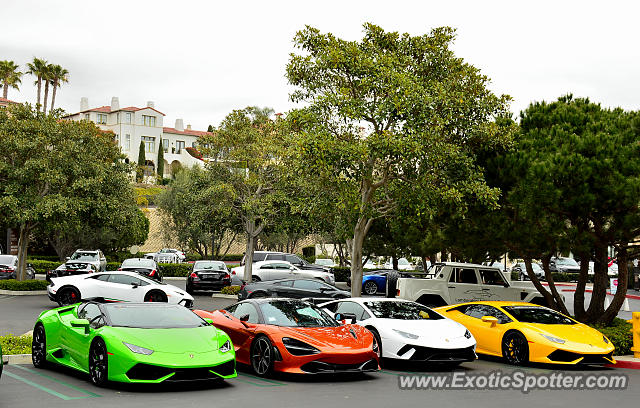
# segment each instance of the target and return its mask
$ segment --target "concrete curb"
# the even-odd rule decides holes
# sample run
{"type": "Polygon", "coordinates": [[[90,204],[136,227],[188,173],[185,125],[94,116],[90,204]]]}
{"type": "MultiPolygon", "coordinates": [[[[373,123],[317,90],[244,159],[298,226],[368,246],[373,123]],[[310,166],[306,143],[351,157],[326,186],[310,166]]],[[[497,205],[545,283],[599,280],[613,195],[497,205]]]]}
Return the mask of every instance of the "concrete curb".
{"type": "Polygon", "coordinates": [[[40,291],[16,291],[4,290],[0,290],[0,295],[24,296],[47,295],[47,291],[46,290],[40,291]]]}
{"type": "Polygon", "coordinates": [[[616,364],[606,364],[607,367],[617,368],[632,369],[640,369],[640,359],[635,357],[631,355],[632,356],[614,356],[615,361],[616,359],[616,364]]]}
{"type": "Polygon", "coordinates": [[[238,299],[237,295],[229,295],[223,294],[215,293],[211,295],[212,298],[217,299],[231,299],[236,300],[238,299]]]}
{"type": "Polygon", "coordinates": [[[16,355],[3,355],[3,364],[5,365],[18,364],[32,364],[32,358],[31,354],[20,354],[16,355]]]}

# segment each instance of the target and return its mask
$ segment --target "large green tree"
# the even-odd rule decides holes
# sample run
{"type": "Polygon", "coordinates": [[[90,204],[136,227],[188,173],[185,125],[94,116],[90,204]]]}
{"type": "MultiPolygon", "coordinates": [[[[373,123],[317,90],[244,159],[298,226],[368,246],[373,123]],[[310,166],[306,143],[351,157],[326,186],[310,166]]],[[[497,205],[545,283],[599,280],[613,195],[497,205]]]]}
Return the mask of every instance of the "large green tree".
{"type": "Polygon", "coordinates": [[[104,188],[105,184],[124,183],[126,190],[131,167],[124,163],[123,157],[113,141],[113,133],[102,131],[91,122],[61,120],[57,111],[47,115],[34,111],[29,105],[16,105],[0,112],[0,137],[4,147],[0,152],[0,223],[17,227],[19,236],[18,247],[18,278],[23,280],[30,234],[38,228],[67,219],[74,219],[92,207],[102,207],[103,215],[109,212],[107,199],[111,188],[104,188]]]}
{"type": "MultiPolygon", "coordinates": [[[[352,293],[357,296],[361,290],[363,243],[374,220],[391,215],[407,189],[420,189],[426,195],[462,210],[470,197],[489,206],[496,201],[499,191],[490,188],[484,183],[481,170],[474,163],[474,152],[480,146],[501,144],[510,136],[492,121],[498,115],[504,114],[508,98],[495,96],[488,88],[489,80],[474,67],[455,56],[451,48],[455,30],[445,27],[432,30],[430,34],[418,36],[389,32],[371,24],[364,24],[364,38],[360,41],[346,41],[309,27],[297,33],[293,41],[301,53],[292,55],[287,68],[288,81],[297,88],[291,95],[292,101],[303,102],[308,106],[288,115],[289,119],[298,125],[298,146],[302,171],[317,180],[320,189],[338,191],[336,205],[349,219],[352,229],[350,243],[352,283],[352,293]]],[[[431,211],[421,200],[415,203],[414,212],[431,211]]]]}

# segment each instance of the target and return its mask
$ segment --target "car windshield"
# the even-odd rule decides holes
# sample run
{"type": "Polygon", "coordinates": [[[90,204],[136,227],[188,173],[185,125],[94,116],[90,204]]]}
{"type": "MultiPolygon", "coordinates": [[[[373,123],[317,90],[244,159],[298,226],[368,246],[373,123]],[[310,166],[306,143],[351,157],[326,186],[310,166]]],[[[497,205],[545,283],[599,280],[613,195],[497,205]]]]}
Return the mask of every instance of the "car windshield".
{"type": "Polygon", "coordinates": [[[227,270],[226,266],[224,262],[220,262],[208,261],[210,262],[203,261],[199,261],[194,264],[194,269],[216,270],[226,271],[227,270]]]}
{"type": "Polygon", "coordinates": [[[291,327],[334,327],[339,325],[336,321],[323,311],[314,305],[302,301],[288,300],[279,300],[275,301],[260,303],[259,307],[264,317],[266,324],[278,326],[291,327]]]}
{"type": "Polygon", "coordinates": [[[556,260],[556,264],[558,265],[562,265],[579,267],[578,263],[572,258],[557,258],[556,260]]]}
{"type": "Polygon", "coordinates": [[[149,328],[194,328],[208,325],[208,323],[188,309],[179,305],[151,305],[145,304],[141,305],[123,304],[108,304],[104,306],[112,327],[149,328]]]}
{"type": "Polygon", "coordinates": [[[13,265],[15,257],[11,255],[0,255],[0,264],[5,265],[13,265]]]}
{"type": "Polygon", "coordinates": [[[135,267],[139,266],[148,267],[154,267],[156,263],[152,260],[148,259],[127,259],[122,263],[122,267],[135,267]]]}
{"type": "Polygon", "coordinates": [[[313,262],[318,265],[323,265],[328,266],[333,264],[333,261],[330,259],[317,259],[313,262]]]}
{"type": "Polygon", "coordinates": [[[443,319],[443,317],[429,308],[419,304],[411,302],[383,301],[369,301],[364,303],[372,312],[376,318],[384,318],[406,320],[424,320],[422,319],[436,320],[443,319]]]}
{"type": "Polygon", "coordinates": [[[407,259],[403,258],[400,258],[398,261],[398,265],[404,265],[402,266],[410,265],[410,264],[407,259]]]}
{"type": "Polygon", "coordinates": [[[523,323],[552,324],[571,325],[576,323],[567,317],[559,313],[549,309],[540,307],[522,306],[513,306],[511,307],[504,307],[504,310],[513,316],[517,320],[523,323]]]}
{"type": "Polygon", "coordinates": [[[76,252],[71,256],[70,260],[87,261],[96,261],[98,260],[98,256],[96,253],[84,252],[76,252]]]}

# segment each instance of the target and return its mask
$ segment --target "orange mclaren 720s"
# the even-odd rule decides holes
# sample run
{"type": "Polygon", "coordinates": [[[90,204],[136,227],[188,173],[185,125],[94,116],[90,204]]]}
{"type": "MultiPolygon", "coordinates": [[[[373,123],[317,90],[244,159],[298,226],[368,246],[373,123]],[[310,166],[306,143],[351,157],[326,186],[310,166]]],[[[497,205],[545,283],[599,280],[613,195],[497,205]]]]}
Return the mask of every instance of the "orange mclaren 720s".
{"type": "Polygon", "coordinates": [[[274,372],[305,374],[337,373],[341,372],[361,373],[379,370],[377,351],[378,345],[373,335],[364,327],[354,324],[342,324],[336,320],[356,318],[347,314],[337,315],[335,319],[313,304],[301,300],[270,298],[261,298],[242,301],[222,310],[212,312],[194,310],[202,318],[211,319],[216,327],[223,330],[231,337],[236,353],[237,362],[249,365],[258,376],[268,376],[274,372]]]}

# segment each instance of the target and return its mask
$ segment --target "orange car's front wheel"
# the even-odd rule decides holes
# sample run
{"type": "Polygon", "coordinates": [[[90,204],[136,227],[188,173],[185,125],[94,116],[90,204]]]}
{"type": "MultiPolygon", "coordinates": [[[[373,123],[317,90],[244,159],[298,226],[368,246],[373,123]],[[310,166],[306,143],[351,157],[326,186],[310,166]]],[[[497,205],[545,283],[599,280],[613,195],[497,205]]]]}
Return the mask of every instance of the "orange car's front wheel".
{"type": "Polygon", "coordinates": [[[267,336],[261,335],[256,338],[252,344],[251,349],[251,363],[253,371],[260,376],[267,376],[272,372],[275,358],[275,354],[273,348],[273,346],[267,336]]]}
{"type": "Polygon", "coordinates": [[[528,342],[525,336],[521,333],[517,331],[510,331],[505,334],[502,341],[502,351],[503,357],[507,360],[509,364],[516,365],[526,365],[529,361],[529,351],[528,342]]]}

